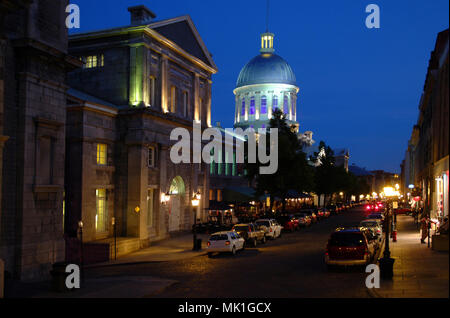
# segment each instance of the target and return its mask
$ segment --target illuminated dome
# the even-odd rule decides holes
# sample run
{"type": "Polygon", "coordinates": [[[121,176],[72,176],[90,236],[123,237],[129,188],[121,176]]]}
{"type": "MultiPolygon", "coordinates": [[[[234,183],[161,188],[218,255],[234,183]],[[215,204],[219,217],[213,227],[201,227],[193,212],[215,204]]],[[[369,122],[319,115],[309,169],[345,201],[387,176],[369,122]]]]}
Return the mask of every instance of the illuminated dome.
{"type": "Polygon", "coordinates": [[[272,84],[285,84],[296,85],[296,77],[289,64],[282,58],[276,54],[266,53],[261,53],[261,54],[253,58],[248,64],[244,66],[239,75],[236,85],[237,88],[248,85],[271,83],[272,84]]]}
{"type": "Polygon", "coordinates": [[[263,129],[267,128],[274,113],[277,109],[282,111],[289,125],[294,125],[298,131],[299,124],[297,121],[297,96],[299,89],[296,83],[296,77],[290,65],[282,58],[274,53],[273,43],[274,37],[273,33],[266,32],[261,35],[261,45],[260,54],[248,62],[242,69],[237,80],[236,87],[233,92],[235,95],[235,127],[246,128],[263,129]]]}

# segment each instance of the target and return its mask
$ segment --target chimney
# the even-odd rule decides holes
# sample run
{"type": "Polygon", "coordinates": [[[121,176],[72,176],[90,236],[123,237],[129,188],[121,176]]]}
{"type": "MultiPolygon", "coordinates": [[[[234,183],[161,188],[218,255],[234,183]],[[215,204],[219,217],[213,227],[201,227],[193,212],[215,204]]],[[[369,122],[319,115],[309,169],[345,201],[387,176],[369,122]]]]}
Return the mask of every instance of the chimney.
{"type": "Polygon", "coordinates": [[[131,25],[136,25],[134,26],[148,24],[156,17],[156,15],[144,5],[141,5],[137,6],[129,7],[128,10],[130,13],[131,21],[131,25]]]}

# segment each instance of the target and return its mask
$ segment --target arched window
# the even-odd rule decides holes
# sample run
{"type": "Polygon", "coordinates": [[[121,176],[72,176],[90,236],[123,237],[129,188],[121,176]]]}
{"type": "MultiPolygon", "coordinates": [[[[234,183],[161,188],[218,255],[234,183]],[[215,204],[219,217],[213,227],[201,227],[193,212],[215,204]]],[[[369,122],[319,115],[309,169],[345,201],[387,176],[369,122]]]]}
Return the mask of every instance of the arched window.
{"type": "Polygon", "coordinates": [[[284,114],[288,115],[289,113],[289,104],[288,97],[286,94],[284,97],[283,110],[284,114]]]}
{"type": "Polygon", "coordinates": [[[249,111],[250,115],[255,115],[255,98],[253,95],[250,100],[250,109],[249,111]]]}
{"type": "Polygon", "coordinates": [[[245,99],[242,99],[242,105],[241,112],[241,116],[245,116],[245,99]]]}
{"type": "Polygon", "coordinates": [[[278,97],[276,94],[273,98],[273,101],[272,108],[274,112],[277,108],[278,110],[278,97]]]}
{"type": "Polygon", "coordinates": [[[267,112],[267,100],[266,96],[262,96],[261,99],[261,114],[266,114],[267,112]]]}

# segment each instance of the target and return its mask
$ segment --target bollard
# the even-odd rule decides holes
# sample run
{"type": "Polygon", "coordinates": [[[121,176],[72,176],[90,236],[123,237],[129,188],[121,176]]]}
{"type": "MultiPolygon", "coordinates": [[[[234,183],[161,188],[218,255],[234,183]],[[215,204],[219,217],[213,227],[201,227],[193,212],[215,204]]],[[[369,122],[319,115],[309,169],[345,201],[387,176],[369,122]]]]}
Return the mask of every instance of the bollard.
{"type": "Polygon", "coordinates": [[[397,232],[395,229],[392,234],[393,234],[393,242],[397,242],[397,232]]]}
{"type": "Polygon", "coordinates": [[[4,298],[4,293],[5,277],[4,262],[1,258],[0,261],[0,299],[4,298]]]}

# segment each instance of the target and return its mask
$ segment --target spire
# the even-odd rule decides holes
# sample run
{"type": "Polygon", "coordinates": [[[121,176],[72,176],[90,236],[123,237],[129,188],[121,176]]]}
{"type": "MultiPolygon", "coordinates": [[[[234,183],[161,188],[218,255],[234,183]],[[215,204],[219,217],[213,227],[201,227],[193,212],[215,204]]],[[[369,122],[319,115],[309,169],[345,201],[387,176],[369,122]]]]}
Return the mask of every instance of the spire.
{"type": "Polygon", "coordinates": [[[271,54],[274,52],[273,44],[274,34],[269,32],[269,0],[267,0],[266,24],[266,32],[261,35],[261,48],[260,52],[262,53],[271,54]]]}

